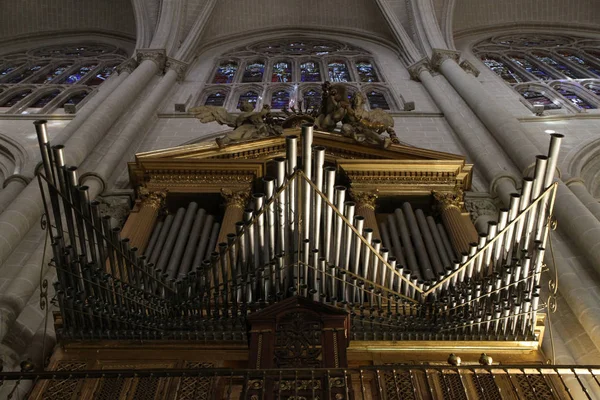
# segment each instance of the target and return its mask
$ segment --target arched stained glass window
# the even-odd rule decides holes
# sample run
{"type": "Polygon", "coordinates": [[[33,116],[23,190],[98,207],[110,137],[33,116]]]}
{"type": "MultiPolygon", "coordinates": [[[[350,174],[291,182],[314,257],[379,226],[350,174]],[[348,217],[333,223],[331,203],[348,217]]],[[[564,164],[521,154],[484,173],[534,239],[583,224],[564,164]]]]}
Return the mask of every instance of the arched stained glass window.
{"type": "Polygon", "coordinates": [[[64,81],[64,83],[69,84],[73,84],[78,82],[83,78],[87,76],[91,71],[97,67],[97,64],[90,64],[81,67],[77,70],[68,76],[64,81]]]}
{"type": "Polygon", "coordinates": [[[361,82],[377,82],[379,81],[374,67],[370,61],[363,60],[356,62],[356,67],[359,78],[361,82]]]}
{"type": "Polygon", "coordinates": [[[15,94],[5,101],[0,107],[11,107],[13,106],[22,100],[29,95],[32,91],[33,90],[26,90],[15,94]]]}
{"type": "Polygon", "coordinates": [[[70,96],[62,105],[63,108],[65,104],[78,105],[88,94],[88,92],[82,91],[83,92],[78,92],[70,96]]]}
{"type": "Polygon", "coordinates": [[[329,80],[332,82],[348,82],[351,80],[347,66],[345,62],[341,60],[337,60],[329,63],[328,66],[328,70],[329,80]]]}
{"type": "Polygon", "coordinates": [[[238,68],[238,63],[231,61],[221,63],[218,67],[213,80],[213,83],[232,83],[238,68]]]}
{"type": "Polygon", "coordinates": [[[91,78],[86,82],[87,85],[92,86],[96,86],[101,84],[106,80],[114,73],[116,69],[116,65],[109,65],[111,66],[106,66],[104,67],[99,71],[91,78]]]}
{"type": "Polygon", "coordinates": [[[255,107],[258,100],[258,95],[259,94],[254,91],[247,91],[239,96],[238,104],[237,106],[239,109],[241,105],[245,102],[249,103],[253,106],[255,107]]]}
{"type": "Polygon", "coordinates": [[[32,108],[42,108],[44,107],[57,96],[60,92],[60,90],[54,90],[50,92],[37,99],[33,104],[28,107],[32,108]]]}
{"type": "Polygon", "coordinates": [[[301,76],[301,82],[317,82],[321,81],[321,75],[320,70],[319,63],[313,61],[303,62],[300,66],[301,76]]]}
{"type": "Polygon", "coordinates": [[[514,84],[524,82],[523,77],[513,70],[502,61],[500,59],[493,57],[481,57],[484,64],[498,75],[505,81],[510,84],[514,84]]]}
{"type": "Polygon", "coordinates": [[[72,64],[68,64],[64,63],[66,64],[61,64],[57,66],[51,70],[46,74],[38,77],[32,82],[36,84],[51,82],[50,81],[63,74],[67,69],[71,67],[72,64]]]}
{"type": "Polygon", "coordinates": [[[247,83],[251,83],[262,82],[264,73],[265,66],[264,62],[260,61],[254,61],[254,62],[247,64],[244,71],[242,82],[247,83]]]}
{"type": "Polygon", "coordinates": [[[273,71],[272,75],[271,82],[292,82],[292,68],[290,63],[286,61],[278,61],[273,64],[273,71]]]}
{"type": "Polygon", "coordinates": [[[274,109],[281,109],[289,107],[290,99],[290,95],[289,91],[283,90],[277,90],[279,91],[275,91],[272,95],[271,104],[271,108],[274,109]]]}
{"type": "Polygon", "coordinates": [[[4,65],[4,66],[0,68],[0,76],[4,76],[10,73],[19,67],[21,65],[4,65]]]}
{"type": "Polygon", "coordinates": [[[563,86],[558,86],[554,88],[562,95],[562,96],[566,98],[574,104],[579,107],[585,109],[593,109],[597,108],[579,96],[573,91],[563,86]]]}
{"type": "Polygon", "coordinates": [[[570,61],[577,64],[594,74],[600,76],[600,69],[591,64],[585,59],[574,52],[569,50],[558,50],[557,53],[563,57],[564,57],[570,61]]]}
{"type": "Polygon", "coordinates": [[[586,85],[583,86],[597,96],[600,96],[600,85],[588,84],[586,85]]]}
{"type": "Polygon", "coordinates": [[[509,59],[526,70],[527,71],[539,79],[544,80],[550,80],[553,78],[549,74],[529,61],[528,59],[523,56],[515,55],[510,55],[509,59]]]}
{"type": "Polygon", "coordinates": [[[20,73],[10,78],[5,82],[7,83],[12,83],[12,84],[21,82],[40,70],[44,65],[35,65],[25,69],[20,73]]]}
{"type": "Polygon", "coordinates": [[[306,109],[313,109],[317,108],[318,109],[321,105],[321,92],[318,91],[313,89],[310,89],[303,92],[303,107],[306,109]]]}
{"type": "Polygon", "coordinates": [[[217,92],[209,95],[206,99],[204,105],[211,106],[219,106],[219,107],[224,105],[226,98],[226,94],[223,92],[217,92]]]}
{"type": "Polygon", "coordinates": [[[586,78],[580,73],[570,68],[564,64],[559,62],[550,56],[546,54],[538,52],[533,52],[532,54],[536,59],[557,70],[565,75],[570,78],[575,79],[586,78]]]}
{"type": "Polygon", "coordinates": [[[382,92],[376,91],[371,91],[367,93],[367,98],[371,109],[377,109],[377,108],[385,110],[389,110],[390,108],[387,100],[385,96],[382,92]]]}
{"type": "Polygon", "coordinates": [[[558,109],[562,108],[561,105],[556,102],[554,102],[549,98],[543,94],[537,91],[533,90],[525,90],[520,92],[521,94],[530,104],[535,105],[539,104],[543,105],[545,110],[549,110],[558,109]]]}

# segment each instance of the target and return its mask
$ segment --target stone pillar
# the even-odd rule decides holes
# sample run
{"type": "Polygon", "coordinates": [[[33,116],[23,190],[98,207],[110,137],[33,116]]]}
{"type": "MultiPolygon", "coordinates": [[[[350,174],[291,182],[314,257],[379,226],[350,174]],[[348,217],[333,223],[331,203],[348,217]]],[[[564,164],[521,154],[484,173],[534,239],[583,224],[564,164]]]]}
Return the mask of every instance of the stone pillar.
{"type": "Polygon", "coordinates": [[[379,228],[375,213],[376,203],[378,196],[375,192],[361,192],[352,190],[352,197],[356,204],[355,215],[359,215],[365,217],[364,227],[373,229],[373,239],[381,239],[379,228]]]}
{"type": "Polygon", "coordinates": [[[122,238],[130,238],[130,247],[138,247],[138,254],[143,254],[153,230],[160,211],[164,204],[166,197],[166,191],[161,191],[151,192],[144,188],[139,188],[140,197],[130,214],[121,232],[122,238]]]}
{"type": "Polygon", "coordinates": [[[220,190],[225,203],[225,209],[217,242],[217,244],[223,242],[227,242],[227,235],[230,233],[236,233],[236,229],[235,224],[238,222],[243,220],[243,214],[250,197],[250,189],[240,190],[232,190],[224,188],[220,190]]]}
{"type": "Polygon", "coordinates": [[[17,196],[28,184],[32,180],[24,176],[16,174],[9,177],[4,181],[3,188],[0,192],[0,215],[8,206],[17,196]]]}
{"type": "Polygon", "coordinates": [[[468,216],[463,215],[461,208],[462,197],[462,193],[433,192],[434,197],[438,203],[441,216],[444,226],[448,233],[452,244],[457,254],[468,253],[470,247],[470,243],[477,243],[478,239],[478,234],[473,224],[468,216]]]}
{"type": "Polygon", "coordinates": [[[592,196],[585,185],[585,182],[581,179],[576,178],[572,178],[565,182],[566,185],[600,222],[600,202],[592,196]]]}

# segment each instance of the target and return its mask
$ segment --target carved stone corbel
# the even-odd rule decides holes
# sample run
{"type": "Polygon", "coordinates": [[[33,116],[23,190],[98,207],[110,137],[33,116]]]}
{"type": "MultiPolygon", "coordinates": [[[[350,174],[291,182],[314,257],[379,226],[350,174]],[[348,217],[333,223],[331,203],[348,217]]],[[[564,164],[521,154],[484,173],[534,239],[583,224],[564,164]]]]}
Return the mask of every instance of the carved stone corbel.
{"type": "Polygon", "coordinates": [[[480,74],[480,72],[470,61],[466,60],[463,60],[459,65],[464,71],[473,75],[477,78],[480,74]]]}
{"type": "Polygon", "coordinates": [[[453,60],[457,63],[459,62],[460,52],[452,50],[442,49],[433,49],[433,51],[430,63],[434,70],[438,71],[440,67],[443,62],[449,59],[453,60]]]}
{"type": "Polygon", "coordinates": [[[136,55],[138,63],[141,63],[146,60],[150,60],[156,63],[161,74],[164,70],[167,58],[165,49],[139,49],[136,51],[136,55]]]}

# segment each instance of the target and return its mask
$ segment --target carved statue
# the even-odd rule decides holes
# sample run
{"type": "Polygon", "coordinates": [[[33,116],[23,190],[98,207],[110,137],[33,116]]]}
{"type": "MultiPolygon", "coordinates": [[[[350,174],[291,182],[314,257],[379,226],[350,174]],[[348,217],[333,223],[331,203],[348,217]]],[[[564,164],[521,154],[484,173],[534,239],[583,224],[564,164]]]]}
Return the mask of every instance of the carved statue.
{"type": "Polygon", "coordinates": [[[269,105],[264,105],[260,111],[254,112],[254,108],[252,104],[248,102],[243,102],[240,106],[241,114],[237,115],[229,113],[225,108],[213,106],[200,106],[188,110],[192,113],[203,123],[215,122],[232,127],[233,131],[226,133],[224,137],[217,138],[216,142],[220,148],[232,142],[271,136],[280,136],[283,132],[283,128],[273,118],[271,114],[269,105]]]}
{"type": "Polygon", "coordinates": [[[325,82],[322,86],[323,91],[321,109],[319,114],[315,122],[317,127],[322,130],[330,132],[333,132],[336,127],[338,122],[342,121],[350,108],[350,104],[348,99],[346,86],[339,84],[331,85],[330,82],[325,82]]]}

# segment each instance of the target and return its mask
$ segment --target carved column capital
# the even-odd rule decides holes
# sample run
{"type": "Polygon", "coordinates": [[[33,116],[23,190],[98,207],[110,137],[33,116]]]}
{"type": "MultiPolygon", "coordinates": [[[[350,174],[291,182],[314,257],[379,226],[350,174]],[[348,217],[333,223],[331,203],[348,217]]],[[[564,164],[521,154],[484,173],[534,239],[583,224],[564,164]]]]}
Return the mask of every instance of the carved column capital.
{"type": "Polygon", "coordinates": [[[434,70],[438,70],[443,62],[448,59],[454,60],[457,64],[460,56],[460,52],[452,50],[442,49],[433,49],[433,51],[430,63],[434,70]]]}
{"type": "Polygon", "coordinates": [[[419,61],[415,63],[408,67],[409,72],[412,79],[416,81],[420,81],[420,76],[421,72],[426,71],[432,72],[431,64],[427,58],[424,58],[419,61]]]}
{"type": "Polygon", "coordinates": [[[233,191],[233,190],[226,188],[221,188],[221,194],[225,202],[226,206],[232,206],[241,209],[245,209],[249,200],[250,196],[250,189],[233,191]]]}
{"type": "Polygon", "coordinates": [[[354,191],[353,189],[351,192],[354,200],[357,204],[358,208],[364,207],[373,210],[375,210],[376,205],[376,201],[378,197],[378,194],[374,192],[354,191]]]}
{"type": "Polygon", "coordinates": [[[145,60],[150,60],[156,63],[160,72],[164,70],[167,57],[166,58],[166,53],[165,49],[137,49],[136,54],[137,60],[139,64],[145,60]]]}
{"type": "Polygon", "coordinates": [[[150,191],[144,187],[140,187],[138,190],[139,195],[142,205],[150,207],[159,211],[165,204],[167,194],[167,190],[150,191]]]}
{"type": "Polygon", "coordinates": [[[480,72],[471,62],[467,60],[463,60],[459,65],[464,71],[473,75],[477,78],[479,76],[480,72]]]}
{"type": "Polygon", "coordinates": [[[461,210],[461,206],[463,202],[463,193],[462,189],[456,189],[452,192],[446,192],[432,191],[432,194],[439,205],[441,210],[452,208],[456,208],[461,210]]]}
{"type": "Polygon", "coordinates": [[[185,78],[187,70],[189,64],[179,60],[168,57],[166,61],[166,68],[172,70],[174,70],[177,74],[177,82],[182,82],[185,78]]]}
{"type": "Polygon", "coordinates": [[[129,58],[119,65],[116,69],[119,74],[125,72],[129,73],[133,72],[138,65],[138,63],[135,59],[131,58],[129,58]]]}

